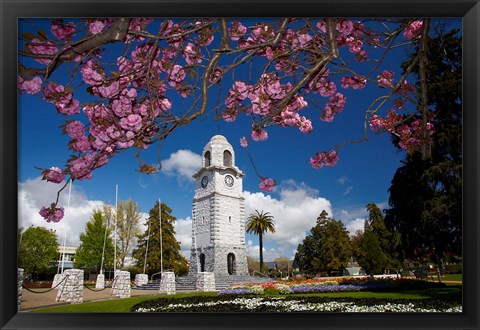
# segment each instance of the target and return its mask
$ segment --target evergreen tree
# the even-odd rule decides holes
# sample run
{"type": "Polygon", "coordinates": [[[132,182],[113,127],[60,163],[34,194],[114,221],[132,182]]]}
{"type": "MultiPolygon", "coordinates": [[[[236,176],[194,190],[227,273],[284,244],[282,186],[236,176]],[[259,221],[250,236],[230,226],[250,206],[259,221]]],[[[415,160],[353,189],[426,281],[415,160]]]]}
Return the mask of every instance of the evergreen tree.
{"type": "Polygon", "coordinates": [[[161,260],[163,257],[163,271],[174,271],[176,275],[182,275],[188,273],[188,265],[187,261],[180,253],[180,244],[175,237],[175,232],[173,224],[176,218],[171,215],[172,210],[164,203],[161,204],[161,224],[162,240],[160,240],[160,221],[159,202],[157,201],[155,205],[149,212],[149,217],[146,222],[147,230],[138,236],[137,248],[133,250],[132,255],[135,260],[135,264],[136,270],[143,273],[144,266],[145,264],[145,272],[150,276],[161,271],[161,260]],[[160,244],[162,244],[162,254],[160,251],[160,244]],[[146,264],[145,263],[145,255],[146,257],[146,264]]]}
{"type": "Polygon", "coordinates": [[[43,227],[37,227],[31,226],[20,235],[19,242],[19,250],[18,259],[19,267],[24,269],[25,274],[31,274],[32,279],[36,279],[39,274],[54,273],[59,259],[57,236],[53,230],[49,230],[43,227]]]}
{"type": "MultiPolygon", "coordinates": [[[[431,148],[431,157],[426,159],[417,153],[408,155],[396,172],[389,190],[390,194],[389,202],[390,208],[386,212],[385,220],[388,228],[401,235],[401,243],[405,257],[416,260],[427,258],[436,263],[447,254],[461,255],[462,241],[462,101],[462,41],[455,30],[447,33],[440,31],[439,36],[428,40],[428,53],[427,74],[428,88],[427,92],[430,110],[434,113],[434,121],[435,131],[431,148]]],[[[418,73],[418,67],[414,67],[414,72],[418,73]]],[[[404,67],[409,65],[405,62],[404,67]]]]}
{"type": "Polygon", "coordinates": [[[103,257],[103,268],[112,268],[114,261],[114,246],[111,236],[111,230],[107,228],[107,224],[103,216],[102,211],[98,210],[94,210],[90,220],[86,225],[84,233],[80,234],[80,244],[76,251],[74,262],[75,268],[93,268],[99,273],[102,267],[102,255],[103,257]]]}
{"type": "Polygon", "coordinates": [[[340,272],[344,270],[348,264],[352,254],[351,244],[348,232],[342,222],[328,217],[327,211],[322,211],[317,220],[317,224],[310,231],[310,233],[297,248],[296,259],[298,265],[301,271],[311,278],[321,271],[326,271],[330,275],[334,272],[340,272]]]}

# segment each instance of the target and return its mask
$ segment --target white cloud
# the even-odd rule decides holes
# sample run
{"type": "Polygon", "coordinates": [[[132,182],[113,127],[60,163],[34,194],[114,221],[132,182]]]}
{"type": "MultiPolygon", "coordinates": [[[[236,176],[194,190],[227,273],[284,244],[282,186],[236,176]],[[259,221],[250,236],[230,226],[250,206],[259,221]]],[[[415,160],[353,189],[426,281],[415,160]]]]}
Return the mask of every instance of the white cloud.
{"type": "Polygon", "coordinates": [[[364,226],[365,218],[357,218],[351,221],[346,224],[346,228],[348,231],[350,236],[354,235],[357,230],[363,230],[364,228],[364,226]]]}
{"type": "Polygon", "coordinates": [[[347,195],[348,194],[353,190],[353,186],[348,186],[343,194],[343,195],[347,195]]]}
{"type": "Polygon", "coordinates": [[[180,179],[185,179],[193,181],[192,175],[201,167],[201,156],[189,150],[178,150],[170,155],[170,157],[162,162],[162,171],[169,175],[176,175],[180,179]]]}
{"type": "Polygon", "coordinates": [[[192,220],[189,216],[185,219],[177,219],[174,223],[175,235],[176,239],[180,242],[181,246],[181,254],[190,261],[191,248],[192,244],[192,220]]]}
{"type": "Polygon", "coordinates": [[[337,183],[340,183],[338,184],[343,185],[351,181],[347,178],[349,177],[344,176],[340,177],[338,180],[337,178],[337,183]]]}
{"type": "Polygon", "coordinates": [[[60,222],[56,223],[52,222],[48,223],[39,214],[39,210],[44,206],[49,206],[56,198],[57,191],[62,186],[51,183],[47,183],[39,177],[18,184],[18,226],[23,228],[24,230],[31,226],[42,226],[56,231],[59,244],[62,246],[66,235],[66,246],[78,246],[80,233],[84,231],[86,222],[88,222],[93,210],[103,207],[103,202],[88,200],[85,195],[76,188],[75,184],[73,184],[70,199],[70,206],[67,208],[68,196],[68,185],[61,194],[58,206],[65,208],[65,216],[60,222]]]}
{"type": "Polygon", "coordinates": [[[284,256],[293,257],[292,251],[302,242],[305,237],[307,232],[315,225],[318,215],[324,210],[332,215],[332,210],[331,203],[326,199],[318,196],[318,191],[308,187],[305,183],[297,184],[291,180],[280,185],[279,199],[273,198],[260,192],[256,193],[245,192],[245,211],[247,216],[256,210],[261,211],[268,212],[274,217],[276,233],[266,233],[264,236],[264,245],[270,243],[275,245],[275,253],[279,256],[284,256]]]}

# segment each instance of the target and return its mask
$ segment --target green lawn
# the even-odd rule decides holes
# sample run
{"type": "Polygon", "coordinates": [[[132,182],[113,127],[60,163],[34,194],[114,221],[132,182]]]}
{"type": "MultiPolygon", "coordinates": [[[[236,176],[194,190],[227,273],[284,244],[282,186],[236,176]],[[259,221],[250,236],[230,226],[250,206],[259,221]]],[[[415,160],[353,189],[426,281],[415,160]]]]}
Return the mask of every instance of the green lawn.
{"type": "Polygon", "coordinates": [[[442,275],[442,280],[449,281],[462,281],[462,274],[446,274],[442,275]]]}
{"type": "MultiPolygon", "coordinates": [[[[461,301],[462,292],[461,286],[450,286],[441,289],[419,290],[411,290],[400,292],[348,292],[326,293],[304,294],[296,294],[291,296],[312,296],[335,297],[351,297],[352,299],[367,298],[383,298],[406,299],[430,299],[428,298],[455,300],[461,301]]],[[[132,306],[137,303],[151,299],[156,299],[161,295],[153,295],[151,296],[142,296],[129,298],[92,302],[88,302],[80,304],[66,305],[35,310],[31,312],[51,313],[90,312],[129,312],[132,306]]],[[[216,296],[217,292],[196,292],[194,293],[177,294],[168,297],[172,299],[196,296],[216,296]]]]}

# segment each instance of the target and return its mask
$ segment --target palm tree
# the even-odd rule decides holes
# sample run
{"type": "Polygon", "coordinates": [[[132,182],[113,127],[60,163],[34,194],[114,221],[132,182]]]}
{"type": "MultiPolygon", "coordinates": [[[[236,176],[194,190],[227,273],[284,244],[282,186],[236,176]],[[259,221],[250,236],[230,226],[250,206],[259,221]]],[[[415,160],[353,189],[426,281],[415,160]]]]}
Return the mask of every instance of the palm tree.
{"type": "Polygon", "coordinates": [[[273,220],[273,216],[268,212],[266,212],[255,210],[256,214],[252,214],[247,218],[246,229],[247,233],[251,233],[255,234],[259,236],[260,263],[260,273],[262,273],[263,267],[263,234],[269,231],[275,234],[275,225],[273,220]]]}

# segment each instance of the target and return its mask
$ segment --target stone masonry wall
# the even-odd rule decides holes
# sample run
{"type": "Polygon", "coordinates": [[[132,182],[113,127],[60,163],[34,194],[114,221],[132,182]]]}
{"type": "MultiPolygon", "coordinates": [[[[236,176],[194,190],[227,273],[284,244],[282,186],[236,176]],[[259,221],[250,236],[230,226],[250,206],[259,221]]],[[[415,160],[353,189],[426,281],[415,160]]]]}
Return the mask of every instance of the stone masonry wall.
{"type": "Polygon", "coordinates": [[[96,290],[97,289],[104,289],[105,287],[105,275],[103,274],[98,274],[97,277],[95,285],[96,290]]]}
{"type": "Polygon", "coordinates": [[[130,272],[126,271],[121,271],[117,270],[115,274],[114,280],[112,286],[112,290],[111,295],[115,297],[124,298],[129,298],[131,295],[131,293],[130,272]]]}
{"type": "Polygon", "coordinates": [[[62,273],[67,277],[58,287],[58,290],[56,298],[56,302],[69,302],[73,304],[79,303],[83,303],[83,285],[84,271],[79,269],[70,269],[66,270],[62,273]]]}
{"type": "Polygon", "coordinates": [[[169,295],[171,294],[175,294],[176,290],[175,280],[175,276],[174,272],[163,272],[162,275],[160,283],[159,293],[161,294],[165,294],[169,295]]]}
{"type": "Polygon", "coordinates": [[[24,269],[20,268],[18,268],[17,271],[17,292],[18,306],[18,310],[20,310],[22,299],[23,286],[24,274],[24,269]]]}
{"type": "Polygon", "coordinates": [[[212,272],[198,272],[197,275],[196,287],[197,291],[208,292],[217,290],[215,288],[215,280],[214,273],[212,272]]]}
{"type": "Polygon", "coordinates": [[[141,286],[148,283],[148,274],[136,274],[135,277],[135,282],[134,282],[136,286],[141,286]]]}

